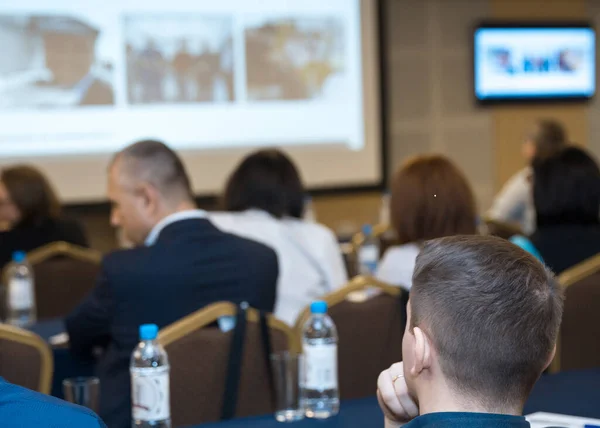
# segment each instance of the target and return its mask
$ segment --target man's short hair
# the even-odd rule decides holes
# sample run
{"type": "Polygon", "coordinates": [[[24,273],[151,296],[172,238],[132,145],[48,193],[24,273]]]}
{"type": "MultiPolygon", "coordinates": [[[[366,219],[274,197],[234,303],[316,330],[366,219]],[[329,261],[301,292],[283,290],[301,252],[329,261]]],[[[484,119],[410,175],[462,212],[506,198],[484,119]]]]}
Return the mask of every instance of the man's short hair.
{"type": "Polygon", "coordinates": [[[112,163],[119,159],[123,162],[122,171],[131,178],[152,184],[166,198],[174,197],[192,199],[192,192],[190,182],[183,163],[177,154],[164,143],[154,140],[143,140],[126,147],[116,155],[112,163]]]}
{"type": "Polygon", "coordinates": [[[562,315],[563,295],[554,275],[532,256],[509,242],[496,237],[478,236],[453,236],[426,242],[416,261],[411,292],[411,329],[418,325],[432,341],[438,355],[442,372],[457,392],[489,406],[498,407],[516,402],[523,403],[551,357],[556,341],[562,315]]]}

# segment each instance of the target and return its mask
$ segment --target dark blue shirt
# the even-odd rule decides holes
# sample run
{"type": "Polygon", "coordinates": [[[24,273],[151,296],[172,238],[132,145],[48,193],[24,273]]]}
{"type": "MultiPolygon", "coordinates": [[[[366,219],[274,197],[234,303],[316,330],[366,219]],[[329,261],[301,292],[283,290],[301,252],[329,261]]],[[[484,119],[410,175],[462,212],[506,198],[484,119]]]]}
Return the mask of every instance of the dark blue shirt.
{"type": "Polygon", "coordinates": [[[104,423],[91,410],[65,402],[56,398],[26,389],[9,383],[0,377],[0,427],[6,428],[105,428],[104,423]]]}
{"type": "Polygon", "coordinates": [[[523,416],[516,416],[496,414],[456,412],[445,412],[443,413],[433,413],[420,416],[409,423],[403,426],[403,428],[444,428],[453,427],[476,428],[529,428],[530,425],[523,416]]]}

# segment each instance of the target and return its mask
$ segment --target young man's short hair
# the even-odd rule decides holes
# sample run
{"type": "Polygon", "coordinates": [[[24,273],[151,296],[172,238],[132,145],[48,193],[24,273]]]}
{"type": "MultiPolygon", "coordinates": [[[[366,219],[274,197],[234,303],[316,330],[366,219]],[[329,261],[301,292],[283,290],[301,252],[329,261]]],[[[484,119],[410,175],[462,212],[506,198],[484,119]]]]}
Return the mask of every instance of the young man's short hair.
{"type": "Polygon", "coordinates": [[[411,292],[411,328],[418,326],[427,334],[436,350],[444,376],[459,392],[492,406],[500,406],[512,401],[524,402],[538,378],[548,364],[554,349],[561,320],[563,300],[561,290],[553,274],[532,256],[509,242],[499,238],[482,236],[456,236],[427,241],[417,259],[411,292]]]}

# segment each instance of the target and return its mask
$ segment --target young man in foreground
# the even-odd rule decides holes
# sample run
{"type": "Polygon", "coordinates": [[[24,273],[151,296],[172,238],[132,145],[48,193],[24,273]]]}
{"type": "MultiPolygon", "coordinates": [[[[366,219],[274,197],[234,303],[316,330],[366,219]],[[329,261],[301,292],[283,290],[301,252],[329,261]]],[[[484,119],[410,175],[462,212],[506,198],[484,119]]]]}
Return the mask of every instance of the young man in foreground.
{"type": "Polygon", "coordinates": [[[528,422],[521,416],[523,407],[534,384],[552,360],[562,315],[563,297],[553,274],[532,256],[507,241],[498,238],[478,236],[458,236],[427,241],[417,259],[408,309],[408,320],[403,342],[403,362],[394,365],[380,375],[378,382],[378,396],[388,427],[529,427],[528,422]]]}

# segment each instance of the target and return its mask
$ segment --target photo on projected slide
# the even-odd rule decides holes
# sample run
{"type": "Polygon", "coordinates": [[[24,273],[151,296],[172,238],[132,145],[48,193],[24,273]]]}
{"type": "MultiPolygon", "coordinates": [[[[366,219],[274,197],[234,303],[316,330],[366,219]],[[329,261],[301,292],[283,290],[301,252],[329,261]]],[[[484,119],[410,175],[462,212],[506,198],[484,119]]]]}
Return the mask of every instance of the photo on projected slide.
{"type": "Polygon", "coordinates": [[[343,21],[335,18],[323,17],[271,18],[263,17],[259,19],[247,18],[245,23],[246,71],[247,95],[248,100],[283,100],[336,99],[343,91],[345,75],[345,44],[343,21]]]}
{"type": "Polygon", "coordinates": [[[168,15],[128,15],[124,20],[124,29],[126,48],[128,102],[135,105],[146,104],[175,103],[226,102],[234,100],[234,71],[233,56],[232,17],[226,16],[166,14],[168,15]]]}
{"type": "Polygon", "coordinates": [[[99,105],[110,105],[114,103],[113,82],[113,63],[112,58],[104,56],[98,46],[102,35],[101,23],[94,22],[93,17],[70,15],[0,15],[0,44],[2,51],[0,58],[0,108],[60,108],[99,105]]]}

